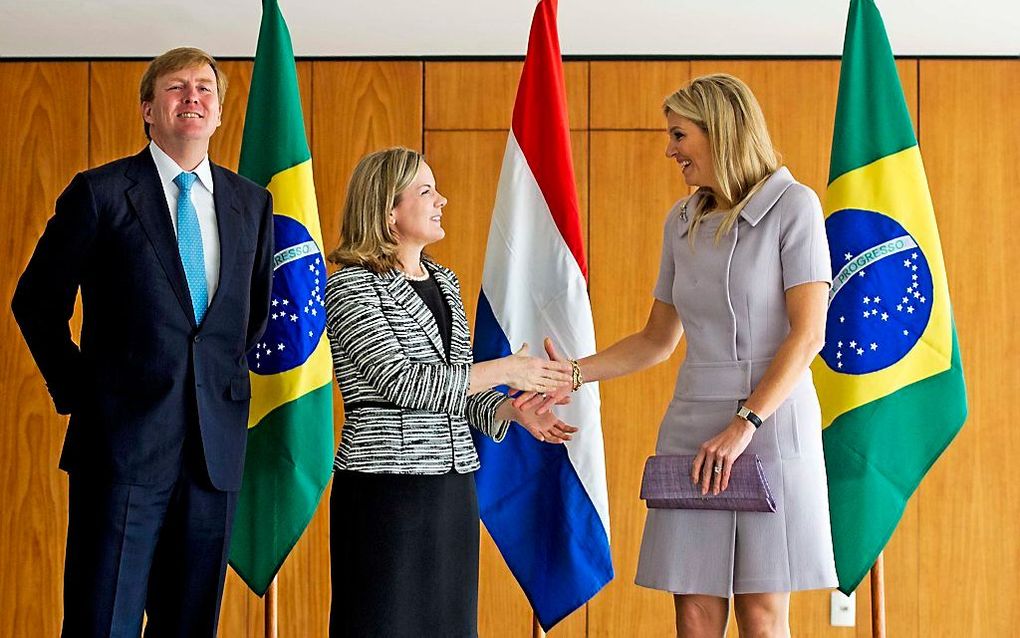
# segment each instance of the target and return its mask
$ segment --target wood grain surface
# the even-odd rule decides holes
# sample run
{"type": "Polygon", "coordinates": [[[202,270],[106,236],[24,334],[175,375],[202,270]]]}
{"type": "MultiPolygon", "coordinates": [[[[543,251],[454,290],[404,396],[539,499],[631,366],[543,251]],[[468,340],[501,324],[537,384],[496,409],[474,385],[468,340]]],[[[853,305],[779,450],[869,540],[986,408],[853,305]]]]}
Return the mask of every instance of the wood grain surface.
{"type": "MultiPolygon", "coordinates": [[[[56,468],[68,419],[55,413],[51,400],[10,311],[0,313],[0,335],[5,351],[0,368],[0,460],[0,566],[0,636],[58,636],[61,620],[63,562],[67,520],[67,478],[56,468]]],[[[7,309],[19,277],[53,211],[54,201],[76,172],[88,167],[88,64],[81,62],[0,64],[0,85],[7,88],[12,116],[0,119],[0,199],[4,213],[0,218],[0,239],[9,265],[0,276],[0,298],[7,309]]]]}
{"type": "MultiPolygon", "coordinates": [[[[461,62],[430,62],[426,64],[425,83],[425,128],[437,130],[508,129],[511,121],[515,96],[523,62],[461,62]]],[[[569,62],[564,64],[564,78],[567,95],[569,125],[573,129],[588,129],[588,82],[589,62],[569,62]]]]}
{"type": "MultiPolygon", "coordinates": [[[[939,223],[969,391],[971,418],[921,486],[886,550],[887,610],[890,636],[1008,636],[1020,625],[1020,607],[1008,601],[1020,584],[1020,488],[1009,477],[1020,451],[1020,432],[1000,408],[1020,384],[1015,318],[1020,314],[1009,277],[1011,204],[1020,197],[1020,132],[1014,115],[1020,92],[1020,61],[902,59],[897,63],[919,138],[939,223]]],[[[826,183],[839,69],[837,61],[801,60],[573,61],[565,64],[574,163],[590,269],[590,287],[600,348],[642,327],[650,306],[666,211],[686,190],[675,166],[664,157],[661,100],[691,77],[722,70],[747,80],[761,102],[775,143],[796,177],[822,194],[826,183]]],[[[449,203],[444,221],[448,236],[431,253],[459,273],[469,317],[473,321],[488,229],[521,63],[381,61],[301,61],[299,73],[326,251],[335,246],[348,177],[359,157],[394,143],[423,150],[449,203]]],[[[58,196],[76,171],[139,151],[145,144],[136,92],[144,61],[0,62],[0,79],[14,97],[19,116],[0,122],[0,201],[5,209],[0,236],[12,265],[0,278],[0,295],[8,301],[58,196]]],[[[66,512],[66,477],[55,467],[67,420],[57,416],[9,311],[0,318],[0,334],[10,350],[0,366],[2,479],[0,505],[0,636],[55,636],[59,633],[66,512]]],[[[674,636],[671,597],[633,585],[645,509],[637,494],[642,464],[652,449],[683,353],[683,343],[670,361],[644,373],[601,385],[616,581],[551,633],[552,638],[674,636]]],[[[328,495],[280,575],[281,636],[326,636],[329,604],[328,495]]],[[[526,636],[531,631],[528,603],[483,531],[479,614],[481,635],[490,638],[526,636]]],[[[796,593],[791,612],[794,636],[866,637],[870,615],[866,583],[858,590],[858,627],[830,628],[828,592],[796,593]]],[[[236,168],[252,62],[223,62],[229,81],[223,124],[211,142],[212,160],[236,168]]],[[[261,637],[263,604],[231,572],[224,597],[221,636],[261,637]]],[[[336,432],[342,427],[342,408],[337,398],[336,432]]]]}
{"type": "Polygon", "coordinates": [[[920,63],[921,147],[940,230],[968,390],[969,418],[960,434],[933,468],[918,494],[919,528],[917,587],[921,591],[918,636],[1013,636],[1020,625],[1020,609],[1015,596],[1020,587],[1020,488],[1015,476],[1020,452],[1020,429],[1002,410],[1020,387],[1020,334],[1016,331],[1020,308],[1011,274],[1013,206],[1020,198],[1020,130],[1016,122],[1016,105],[1020,99],[1020,65],[1015,61],[924,61],[920,63]]]}

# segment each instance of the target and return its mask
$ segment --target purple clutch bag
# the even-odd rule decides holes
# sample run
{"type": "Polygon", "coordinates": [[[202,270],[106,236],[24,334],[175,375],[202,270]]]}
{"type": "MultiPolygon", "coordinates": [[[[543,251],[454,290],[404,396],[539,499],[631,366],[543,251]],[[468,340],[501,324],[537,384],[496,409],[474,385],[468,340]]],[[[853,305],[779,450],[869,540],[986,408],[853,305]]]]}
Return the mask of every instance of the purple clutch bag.
{"type": "Polygon", "coordinates": [[[699,485],[692,484],[691,470],[695,455],[655,455],[647,460],[644,470],[640,493],[648,508],[667,509],[694,509],[740,511],[776,512],[776,505],[768,486],[760,458],[756,455],[743,455],[737,458],[732,468],[728,488],[716,496],[710,492],[703,496],[699,485]]]}

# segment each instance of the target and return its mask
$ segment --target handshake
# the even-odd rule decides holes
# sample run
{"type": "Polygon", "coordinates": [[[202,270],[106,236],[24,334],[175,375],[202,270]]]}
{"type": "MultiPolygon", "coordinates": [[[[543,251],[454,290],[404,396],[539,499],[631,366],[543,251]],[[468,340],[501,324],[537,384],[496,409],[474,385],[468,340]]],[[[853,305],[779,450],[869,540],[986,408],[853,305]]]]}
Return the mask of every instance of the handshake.
{"type": "Polygon", "coordinates": [[[567,359],[557,351],[551,339],[547,337],[543,342],[548,359],[529,355],[529,347],[526,342],[517,352],[497,361],[503,370],[504,384],[509,386],[512,399],[505,404],[505,410],[511,413],[511,418],[530,432],[536,439],[550,443],[561,443],[569,440],[577,428],[560,421],[549,409],[554,405],[563,405],[570,402],[570,393],[578,389],[583,382],[578,361],[567,359]]]}

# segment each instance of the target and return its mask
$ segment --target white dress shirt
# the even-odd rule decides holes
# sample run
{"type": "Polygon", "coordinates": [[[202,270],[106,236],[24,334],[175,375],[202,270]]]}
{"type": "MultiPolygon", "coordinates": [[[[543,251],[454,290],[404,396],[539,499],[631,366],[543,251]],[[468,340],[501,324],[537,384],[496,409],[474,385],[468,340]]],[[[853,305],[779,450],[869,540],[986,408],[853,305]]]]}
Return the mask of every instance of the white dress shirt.
{"type": "MultiPolygon", "coordinates": [[[[207,155],[203,160],[192,172],[196,174],[197,179],[191,190],[191,199],[197,213],[203,245],[205,272],[208,288],[208,301],[211,305],[218,284],[220,265],[220,247],[216,214],[213,193],[213,183],[209,159],[207,155]]],[[[177,200],[180,189],[173,180],[184,170],[152,140],[149,148],[155,162],[167,203],[175,235],[177,231],[177,200]]]]}

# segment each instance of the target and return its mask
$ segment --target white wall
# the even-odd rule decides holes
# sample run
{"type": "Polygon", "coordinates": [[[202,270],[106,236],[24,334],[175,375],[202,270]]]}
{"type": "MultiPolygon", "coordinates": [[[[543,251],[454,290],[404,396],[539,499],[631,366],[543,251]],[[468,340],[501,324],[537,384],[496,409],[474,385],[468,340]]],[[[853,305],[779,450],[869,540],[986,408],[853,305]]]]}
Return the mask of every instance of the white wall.
{"type": "MultiPolygon", "coordinates": [[[[560,0],[560,32],[564,55],[840,55],[849,0],[560,0]]],[[[0,57],[151,57],[171,47],[186,44],[202,47],[219,56],[253,56],[262,6],[258,0],[0,0],[0,57]]],[[[523,55],[535,0],[280,0],[299,56],[437,56],[523,55]]],[[[1016,0],[878,0],[896,55],[1020,55],[1020,2],[1016,0]]]]}

